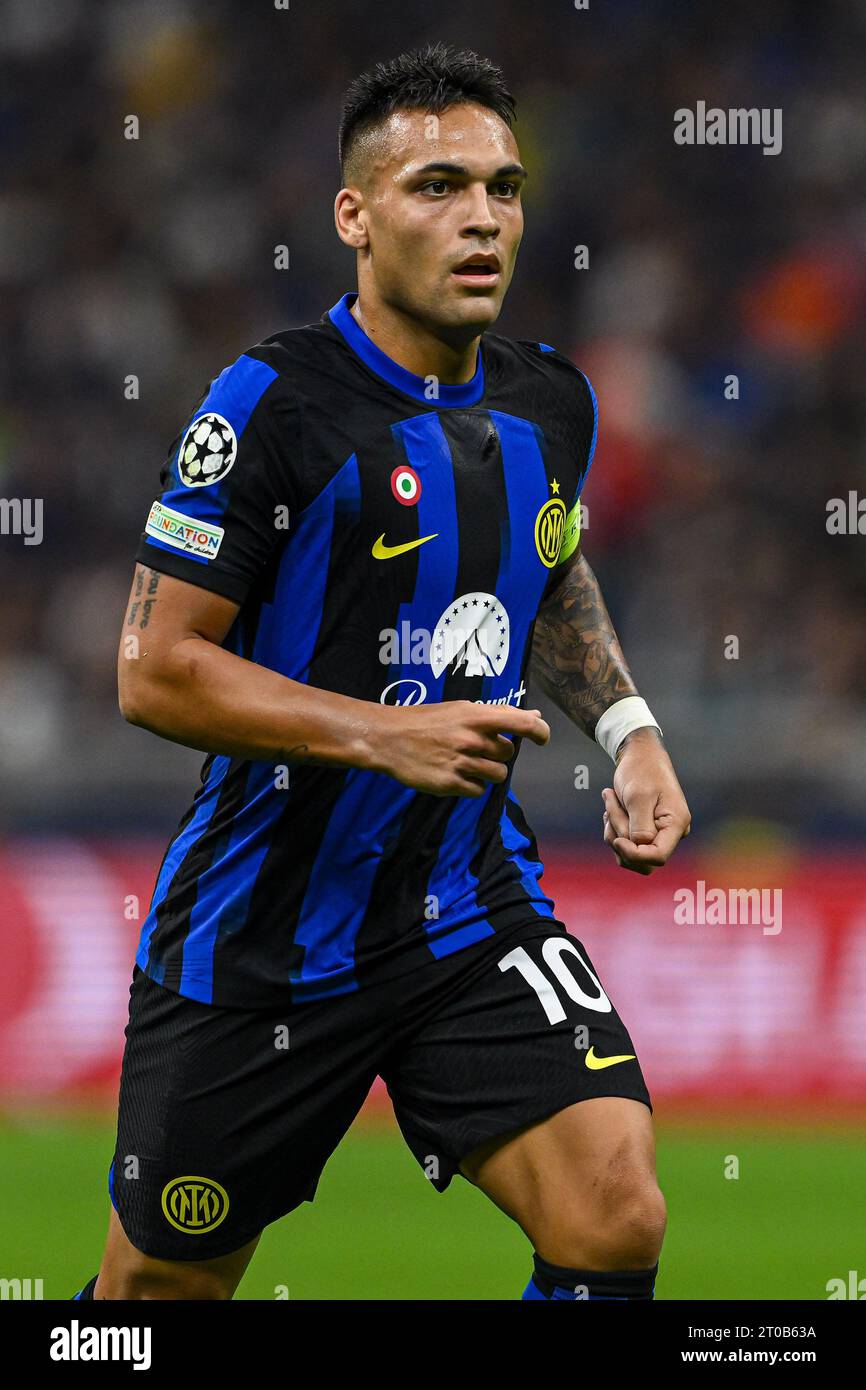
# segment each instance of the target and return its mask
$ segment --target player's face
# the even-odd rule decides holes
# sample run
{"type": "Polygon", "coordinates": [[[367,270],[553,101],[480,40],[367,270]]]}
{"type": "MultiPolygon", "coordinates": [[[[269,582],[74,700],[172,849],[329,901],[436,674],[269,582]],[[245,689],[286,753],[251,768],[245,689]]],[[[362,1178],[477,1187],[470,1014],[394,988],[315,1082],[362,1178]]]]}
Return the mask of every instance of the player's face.
{"type": "Polygon", "coordinates": [[[378,154],[372,160],[363,203],[368,244],[366,266],[383,301],[439,330],[467,340],[496,321],[513,273],[523,229],[521,189],[525,177],[513,133],[493,111],[475,104],[460,104],[434,118],[421,111],[396,111],[388,122],[378,154]]]}

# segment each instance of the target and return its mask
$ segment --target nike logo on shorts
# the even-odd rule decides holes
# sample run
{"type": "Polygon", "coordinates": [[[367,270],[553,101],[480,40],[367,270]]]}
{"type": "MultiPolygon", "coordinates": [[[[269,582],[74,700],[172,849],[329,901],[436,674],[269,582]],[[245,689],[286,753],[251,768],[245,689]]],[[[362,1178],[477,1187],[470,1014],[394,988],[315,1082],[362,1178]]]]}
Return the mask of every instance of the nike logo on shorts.
{"type": "Polygon", "coordinates": [[[585,1062],[587,1067],[592,1070],[600,1070],[630,1060],[635,1060],[634,1054],[630,1054],[618,1055],[605,1058],[599,1058],[594,1053],[594,1047],[591,1046],[585,1056],[585,1062]]]}

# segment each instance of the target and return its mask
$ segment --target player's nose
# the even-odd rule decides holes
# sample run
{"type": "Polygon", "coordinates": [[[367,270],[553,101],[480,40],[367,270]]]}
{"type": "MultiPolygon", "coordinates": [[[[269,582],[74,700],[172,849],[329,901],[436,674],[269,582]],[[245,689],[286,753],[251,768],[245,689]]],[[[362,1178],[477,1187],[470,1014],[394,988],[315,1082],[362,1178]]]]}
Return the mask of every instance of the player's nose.
{"type": "Polygon", "coordinates": [[[468,201],[465,207],[465,223],[462,234],[494,239],[499,236],[500,226],[495,207],[484,185],[479,184],[467,190],[468,201]]]}

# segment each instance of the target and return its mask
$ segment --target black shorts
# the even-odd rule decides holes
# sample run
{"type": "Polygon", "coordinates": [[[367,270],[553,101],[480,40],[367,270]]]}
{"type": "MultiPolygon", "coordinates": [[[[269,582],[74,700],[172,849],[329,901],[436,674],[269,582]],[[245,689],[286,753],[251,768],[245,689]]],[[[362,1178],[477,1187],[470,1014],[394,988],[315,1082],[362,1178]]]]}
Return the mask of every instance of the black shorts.
{"type": "Polygon", "coordinates": [[[305,1200],[312,1200],[322,1169],[359,1111],[377,1074],[385,1079],[402,1134],[433,1186],[444,1191],[463,1158],[485,1141],[499,1138],[589,1097],[620,1096],[652,1104],[629,1035],[599,984],[586,950],[555,921],[538,919],[520,928],[511,928],[400,978],[331,999],[257,1011],[203,1005],[156,984],[135,967],[120,1087],[117,1142],[109,1180],[112,1199],[128,1239],[147,1255],[174,1260],[204,1260],[234,1251],[305,1200]]]}

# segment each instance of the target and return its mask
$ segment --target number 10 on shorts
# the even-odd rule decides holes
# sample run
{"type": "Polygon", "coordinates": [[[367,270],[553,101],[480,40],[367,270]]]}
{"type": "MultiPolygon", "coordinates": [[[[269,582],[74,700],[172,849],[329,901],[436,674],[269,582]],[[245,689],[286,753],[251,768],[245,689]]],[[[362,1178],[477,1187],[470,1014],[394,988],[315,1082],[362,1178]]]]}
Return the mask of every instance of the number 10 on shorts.
{"type": "MultiPolygon", "coordinates": [[[[545,940],[542,947],[542,956],[550,972],[570,1000],[596,1012],[606,1013],[611,1011],[612,1005],[599,981],[573,942],[553,935],[545,940]],[[580,986],[574,975],[563,959],[567,955],[574,956],[599,992],[598,996],[588,995],[580,986]]],[[[535,992],[550,1024],[559,1024],[568,1018],[553,983],[524,947],[517,947],[505,955],[498,963],[499,970],[503,972],[515,968],[535,992]]]]}

